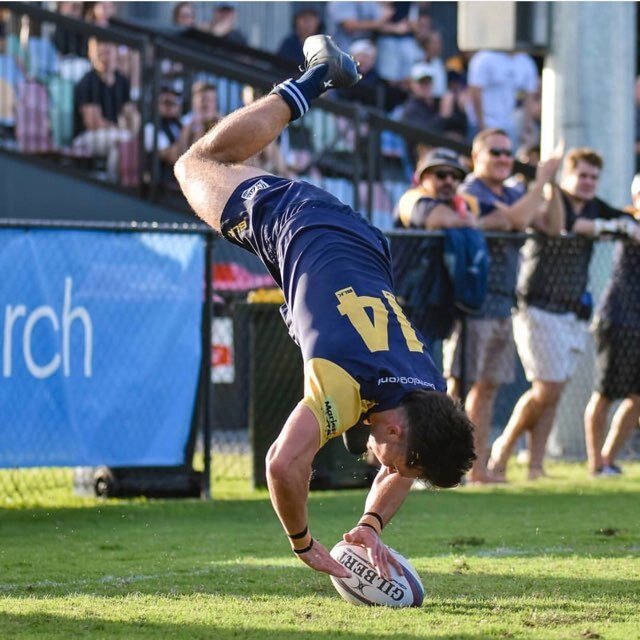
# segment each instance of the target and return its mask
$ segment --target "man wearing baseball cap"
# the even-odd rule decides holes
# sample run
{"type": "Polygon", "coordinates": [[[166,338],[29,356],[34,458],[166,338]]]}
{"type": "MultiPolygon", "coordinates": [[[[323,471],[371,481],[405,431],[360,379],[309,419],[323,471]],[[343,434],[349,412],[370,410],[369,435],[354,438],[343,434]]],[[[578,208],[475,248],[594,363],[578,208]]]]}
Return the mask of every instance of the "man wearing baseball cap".
{"type": "Polygon", "coordinates": [[[400,121],[406,124],[428,130],[437,133],[444,133],[443,119],[440,115],[440,99],[433,96],[433,81],[436,72],[433,66],[425,62],[417,62],[411,69],[410,96],[401,108],[400,121]]]}
{"type": "Polygon", "coordinates": [[[460,161],[456,152],[441,146],[430,151],[418,163],[414,176],[417,186],[407,190],[400,199],[394,211],[395,226],[399,227],[425,229],[431,230],[467,226],[475,226],[476,204],[474,198],[466,198],[456,195],[457,189],[466,174],[466,170],[460,161]]]}

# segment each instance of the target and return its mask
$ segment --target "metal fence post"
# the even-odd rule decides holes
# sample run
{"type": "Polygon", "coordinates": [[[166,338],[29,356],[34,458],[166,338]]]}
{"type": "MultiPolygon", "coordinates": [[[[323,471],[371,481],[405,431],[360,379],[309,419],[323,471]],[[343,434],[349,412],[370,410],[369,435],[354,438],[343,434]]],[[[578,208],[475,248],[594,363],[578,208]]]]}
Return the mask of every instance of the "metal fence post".
{"type": "Polygon", "coordinates": [[[205,236],[205,283],[202,320],[202,340],[203,376],[202,399],[203,403],[202,418],[202,426],[204,466],[201,493],[201,499],[211,499],[211,434],[210,405],[213,398],[211,355],[213,308],[213,285],[212,281],[213,249],[213,232],[207,232],[205,236]]]}

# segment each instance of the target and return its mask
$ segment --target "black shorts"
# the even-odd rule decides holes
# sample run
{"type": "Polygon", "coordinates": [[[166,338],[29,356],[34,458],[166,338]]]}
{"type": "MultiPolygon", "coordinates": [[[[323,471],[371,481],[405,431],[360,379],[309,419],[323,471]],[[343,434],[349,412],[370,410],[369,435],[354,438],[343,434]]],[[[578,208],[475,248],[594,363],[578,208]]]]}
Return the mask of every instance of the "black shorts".
{"type": "Polygon", "coordinates": [[[633,394],[640,394],[640,330],[605,323],[601,323],[596,326],[594,333],[594,338],[596,350],[596,373],[595,388],[602,395],[608,398],[623,398],[633,394]]]}

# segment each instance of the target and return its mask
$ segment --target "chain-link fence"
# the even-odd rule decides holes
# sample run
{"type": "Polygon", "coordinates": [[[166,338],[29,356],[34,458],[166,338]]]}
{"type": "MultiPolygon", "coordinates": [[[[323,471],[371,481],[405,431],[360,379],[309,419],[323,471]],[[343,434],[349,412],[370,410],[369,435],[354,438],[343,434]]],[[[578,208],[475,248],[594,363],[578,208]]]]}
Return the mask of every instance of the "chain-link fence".
{"type": "MultiPolygon", "coordinates": [[[[71,472],[59,468],[83,467],[75,476],[76,481],[102,482],[106,493],[114,493],[117,483],[125,495],[128,479],[114,471],[140,467],[179,470],[187,474],[192,470],[197,433],[202,429],[197,410],[199,382],[203,368],[203,283],[208,280],[205,265],[209,234],[196,228],[134,228],[121,225],[58,225],[3,221],[0,227],[0,263],[6,276],[0,284],[2,355],[0,394],[0,491],[5,502],[31,500],[70,487],[71,472]]],[[[198,495],[202,488],[195,472],[191,480],[198,495]]]]}
{"type": "MultiPolygon", "coordinates": [[[[221,242],[214,247],[211,317],[202,324],[203,283],[207,258],[204,237],[195,233],[140,232],[32,227],[0,227],[0,260],[11,277],[2,282],[2,365],[0,451],[0,491],[3,503],[66,500],[71,492],[120,481],[120,495],[147,493],[171,495],[169,479],[160,475],[143,478],[119,473],[124,469],[192,469],[214,482],[212,491],[230,484],[265,486],[264,456],[302,392],[302,359],[280,316],[281,295],[256,265],[221,242]],[[211,363],[199,358],[203,344],[211,344],[211,363]]],[[[602,324],[612,284],[616,282],[614,252],[623,252],[632,265],[639,259],[639,247],[619,242],[597,242],[586,273],[561,271],[561,255],[581,250],[580,240],[571,236],[554,240],[551,246],[552,268],[546,283],[553,301],[564,299],[565,287],[590,291],[596,315],[586,306],[576,328],[585,340],[580,351],[557,346],[558,335],[548,334],[553,344],[543,351],[554,362],[568,352],[575,359],[571,381],[563,394],[548,448],[549,455],[574,459],[585,459],[583,412],[596,382],[596,359],[592,330],[597,316],[606,341],[612,323],[602,324]]],[[[454,324],[442,325],[442,317],[456,319],[433,287],[434,264],[443,260],[442,233],[390,233],[395,262],[398,297],[421,330],[427,335],[434,359],[447,370],[446,348],[454,324]]],[[[365,486],[372,480],[373,468],[345,452],[339,438],[317,456],[313,488],[365,486]]],[[[513,346],[513,380],[500,386],[492,423],[494,439],[504,428],[519,397],[530,387],[519,356],[524,351],[517,332],[513,346]]],[[[513,250],[526,258],[540,240],[520,234],[487,234],[490,260],[513,250]]],[[[618,358],[622,367],[637,367],[638,326],[625,328],[618,358]]],[[[462,361],[463,393],[473,384],[473,332],[469,332],[462,361]]],[[[489,296],[497,291],[510,296],[509,310],[518,302],[514,290],[505,291],[505,281],[516,283],[518,274],[503,273],[505,280],[489,275],[489,296]]],[[[638,312],[637,283],[624,281],[623,307],[632,319],[638,312]]],[[[631,438],[623,455],[635,457],[639,453],[637,436],[631,438]]],[[[520,305],[526,302],[520,267],[520,305]]],[[[468,327],[478,318],[459,316],[468,327]]]]}

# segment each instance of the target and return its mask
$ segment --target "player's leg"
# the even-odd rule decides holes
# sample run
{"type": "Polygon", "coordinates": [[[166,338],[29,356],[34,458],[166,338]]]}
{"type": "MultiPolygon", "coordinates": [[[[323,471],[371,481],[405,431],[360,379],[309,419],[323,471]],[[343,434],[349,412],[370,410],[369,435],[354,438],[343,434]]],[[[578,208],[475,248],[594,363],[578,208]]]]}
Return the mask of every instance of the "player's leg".
{"type": "Polygon", "coordinates": [[[260,151],[274,140],[289,122],[290,112],[285,102],[275,95],[270,95],[242,108],[226,117],[181,156],[175,166],[175,173],[182,190],[189,203],[199,217],[216,230],[220,230],[220,218],[226,202],[240,183],[248,179],[268,173],[261,169],[241,164],[260,151]]]}
{"type": "Polygon", "coordinates": [[[176,177],[188,201],[197,214],[212,227],[219,230],[222,211],[229,198],[240,183],[246,180],[267,173],[260,169],[241,164],[260,152],[277,138],[289,122],[305,114],[313,100],[329,89],[353,86],[359,79],[356,65],[352,58],[343,52],[326,36],[311,36],[305,41],[304,50],[307,71],[299,80],[290,79],[276,86],[271,94],[227,116],[202,138],[194,143],[191,147],[177,162],[175,168],[176,177]]]}

